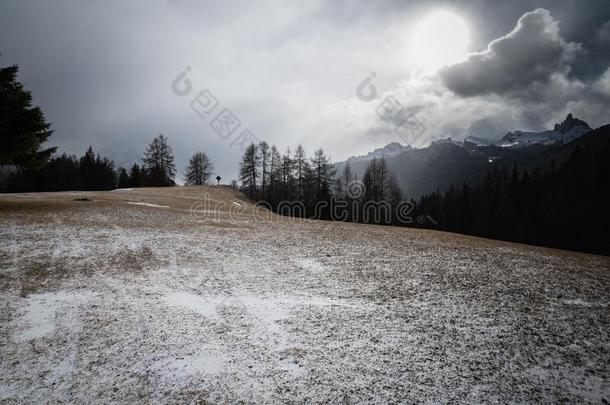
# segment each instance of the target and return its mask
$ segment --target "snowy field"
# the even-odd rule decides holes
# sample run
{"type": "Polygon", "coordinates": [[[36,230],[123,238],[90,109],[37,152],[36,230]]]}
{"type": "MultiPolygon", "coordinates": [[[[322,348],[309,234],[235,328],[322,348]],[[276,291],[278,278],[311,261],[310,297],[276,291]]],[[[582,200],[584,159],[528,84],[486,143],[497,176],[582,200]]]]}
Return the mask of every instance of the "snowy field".
{"type": "Polygon", "coordinates": [[[139,189],[108,192],[0,195],[0,402],[157,403],[253,403],[540,402],[607,403],[610,399],[610,258],[420,230],[315,221],[288,221],[246,204],[232,190],[211,188],[139,189]]]}

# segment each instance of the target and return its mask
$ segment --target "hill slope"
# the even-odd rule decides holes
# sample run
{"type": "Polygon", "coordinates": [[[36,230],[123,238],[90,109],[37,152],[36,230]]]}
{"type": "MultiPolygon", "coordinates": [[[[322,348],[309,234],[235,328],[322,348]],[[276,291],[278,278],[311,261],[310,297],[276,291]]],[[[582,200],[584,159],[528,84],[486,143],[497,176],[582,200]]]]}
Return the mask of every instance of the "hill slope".
{"type": "Polygon", "coordinates": [[[242,196],[226,188],[195,188],[140,189],[105,192],[0,195],[0,301],[0,388],[0,399],[11,402],[239,402],[486,402],[492,398],[500,402],[600,402],[607,394],[610,375],[608,296],[610,259],[424,230],[291,219],[276,216],[241,200],[242,196]]]}

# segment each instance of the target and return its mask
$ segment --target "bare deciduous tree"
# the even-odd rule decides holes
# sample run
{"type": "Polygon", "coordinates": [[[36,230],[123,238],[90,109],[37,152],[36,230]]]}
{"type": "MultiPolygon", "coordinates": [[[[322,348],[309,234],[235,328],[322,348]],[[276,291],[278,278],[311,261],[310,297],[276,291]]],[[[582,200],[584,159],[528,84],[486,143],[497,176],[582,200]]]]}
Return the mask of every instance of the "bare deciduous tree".
{"type": "Polygon", "coordinates": [[[185,174],[186,180],[186,185],[202,185],[208,182],[211,176],[214,169],[213,163],[209,159],[207,155],[203,152],[197,151],[191,158],[185,174]]]}

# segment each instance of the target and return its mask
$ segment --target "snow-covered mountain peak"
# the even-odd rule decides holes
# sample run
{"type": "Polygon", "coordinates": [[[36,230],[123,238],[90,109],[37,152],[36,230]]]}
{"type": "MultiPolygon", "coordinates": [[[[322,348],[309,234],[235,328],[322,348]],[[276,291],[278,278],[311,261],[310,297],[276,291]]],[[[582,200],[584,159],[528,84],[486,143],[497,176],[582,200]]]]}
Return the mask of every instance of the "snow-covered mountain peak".
{"type": "Polygon", "coordinates": [[[537,132],[525,131],[513,131],[509,132],[503,137],[494,143],[494,145],[505,148],[523,148],[537,144],[544,145],[551,145],[568,143],[591,131],[590,126],[585,122],[568,114],[565,120],[555,125],[553,130],[537,132]]]}
{"type": "Polygon", "coordinates": [[[382,148],[378,148],[371,152],[366,155],[359,156],[355,157],[351,157],[347,160],[352,162],[355,161],[371,160],[374,158],[381,158],[382,156],[387,158],[396,156],[404,152],[412,149],[410,145],[404,146],[397,142],[393,142],[386,145],[382,148]]]}
{"type": "Polygon", "coordinates": [[[450,137],[446,138],[443,138],[435,140],[432,143],[432,145],[447,144],[452,144],[458,146],[462,146],[462,143],[454,140],[450,137]]]}
{"type": "Polygon", "coordinates": [[[490,141],[479,137],[473,136],[467,136],[464,140],[464,145],[471,144],[475,146],[486,146],[490,145],[490,141]]]}

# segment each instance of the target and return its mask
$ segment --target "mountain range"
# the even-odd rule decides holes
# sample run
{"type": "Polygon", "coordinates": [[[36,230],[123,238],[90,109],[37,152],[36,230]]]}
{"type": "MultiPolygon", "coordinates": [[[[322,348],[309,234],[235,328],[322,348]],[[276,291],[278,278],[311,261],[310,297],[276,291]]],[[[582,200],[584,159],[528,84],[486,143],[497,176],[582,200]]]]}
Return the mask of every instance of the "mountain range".
{"type": "Polygon", "coordinates": [[[538,132],[515,131],[507,133],[504,137],[494,143],[494,145],[504,148],[522,148],[531,146],[536,144],[545,145],[555,145],[564,144],[572,141],[591,131],[590,126],[585,122],[569,114],[563,122],[555,125],[553,130],[538,132]]]}
{"type": "MultiPolygon", "coordinates": [[[[358,178],[362,178],[367,165],[374,158],[385,158],[390,169],[395,175],[405,197],[417,199],[424,195],[438,190],[443,191],[452,185],[459,185],[463,183],[474,184],[480,182],[488,171],[494,167],[511,167],[516,164],[520,169],[529,169],[537,166],[545,170],[553,163],[558,165],[568,158],[577,145],[596,140],[600,136],[586,122],[568,114],[565,120],[556,124],[552,130],[538,132],[518,131],[511,131],[495,141],[489,141],[478,137],[468,136],[461,143],[450,138],[434,141],[430,146],[423,148],[415,148],[394,142],[361,156],[351,157],[346,161],[336,163],[337,176],[341,175],[347,163],[358,178]]],[[[608,125],[603,132],[602,138],[607,139],[608,131],[608,125]]]]}

